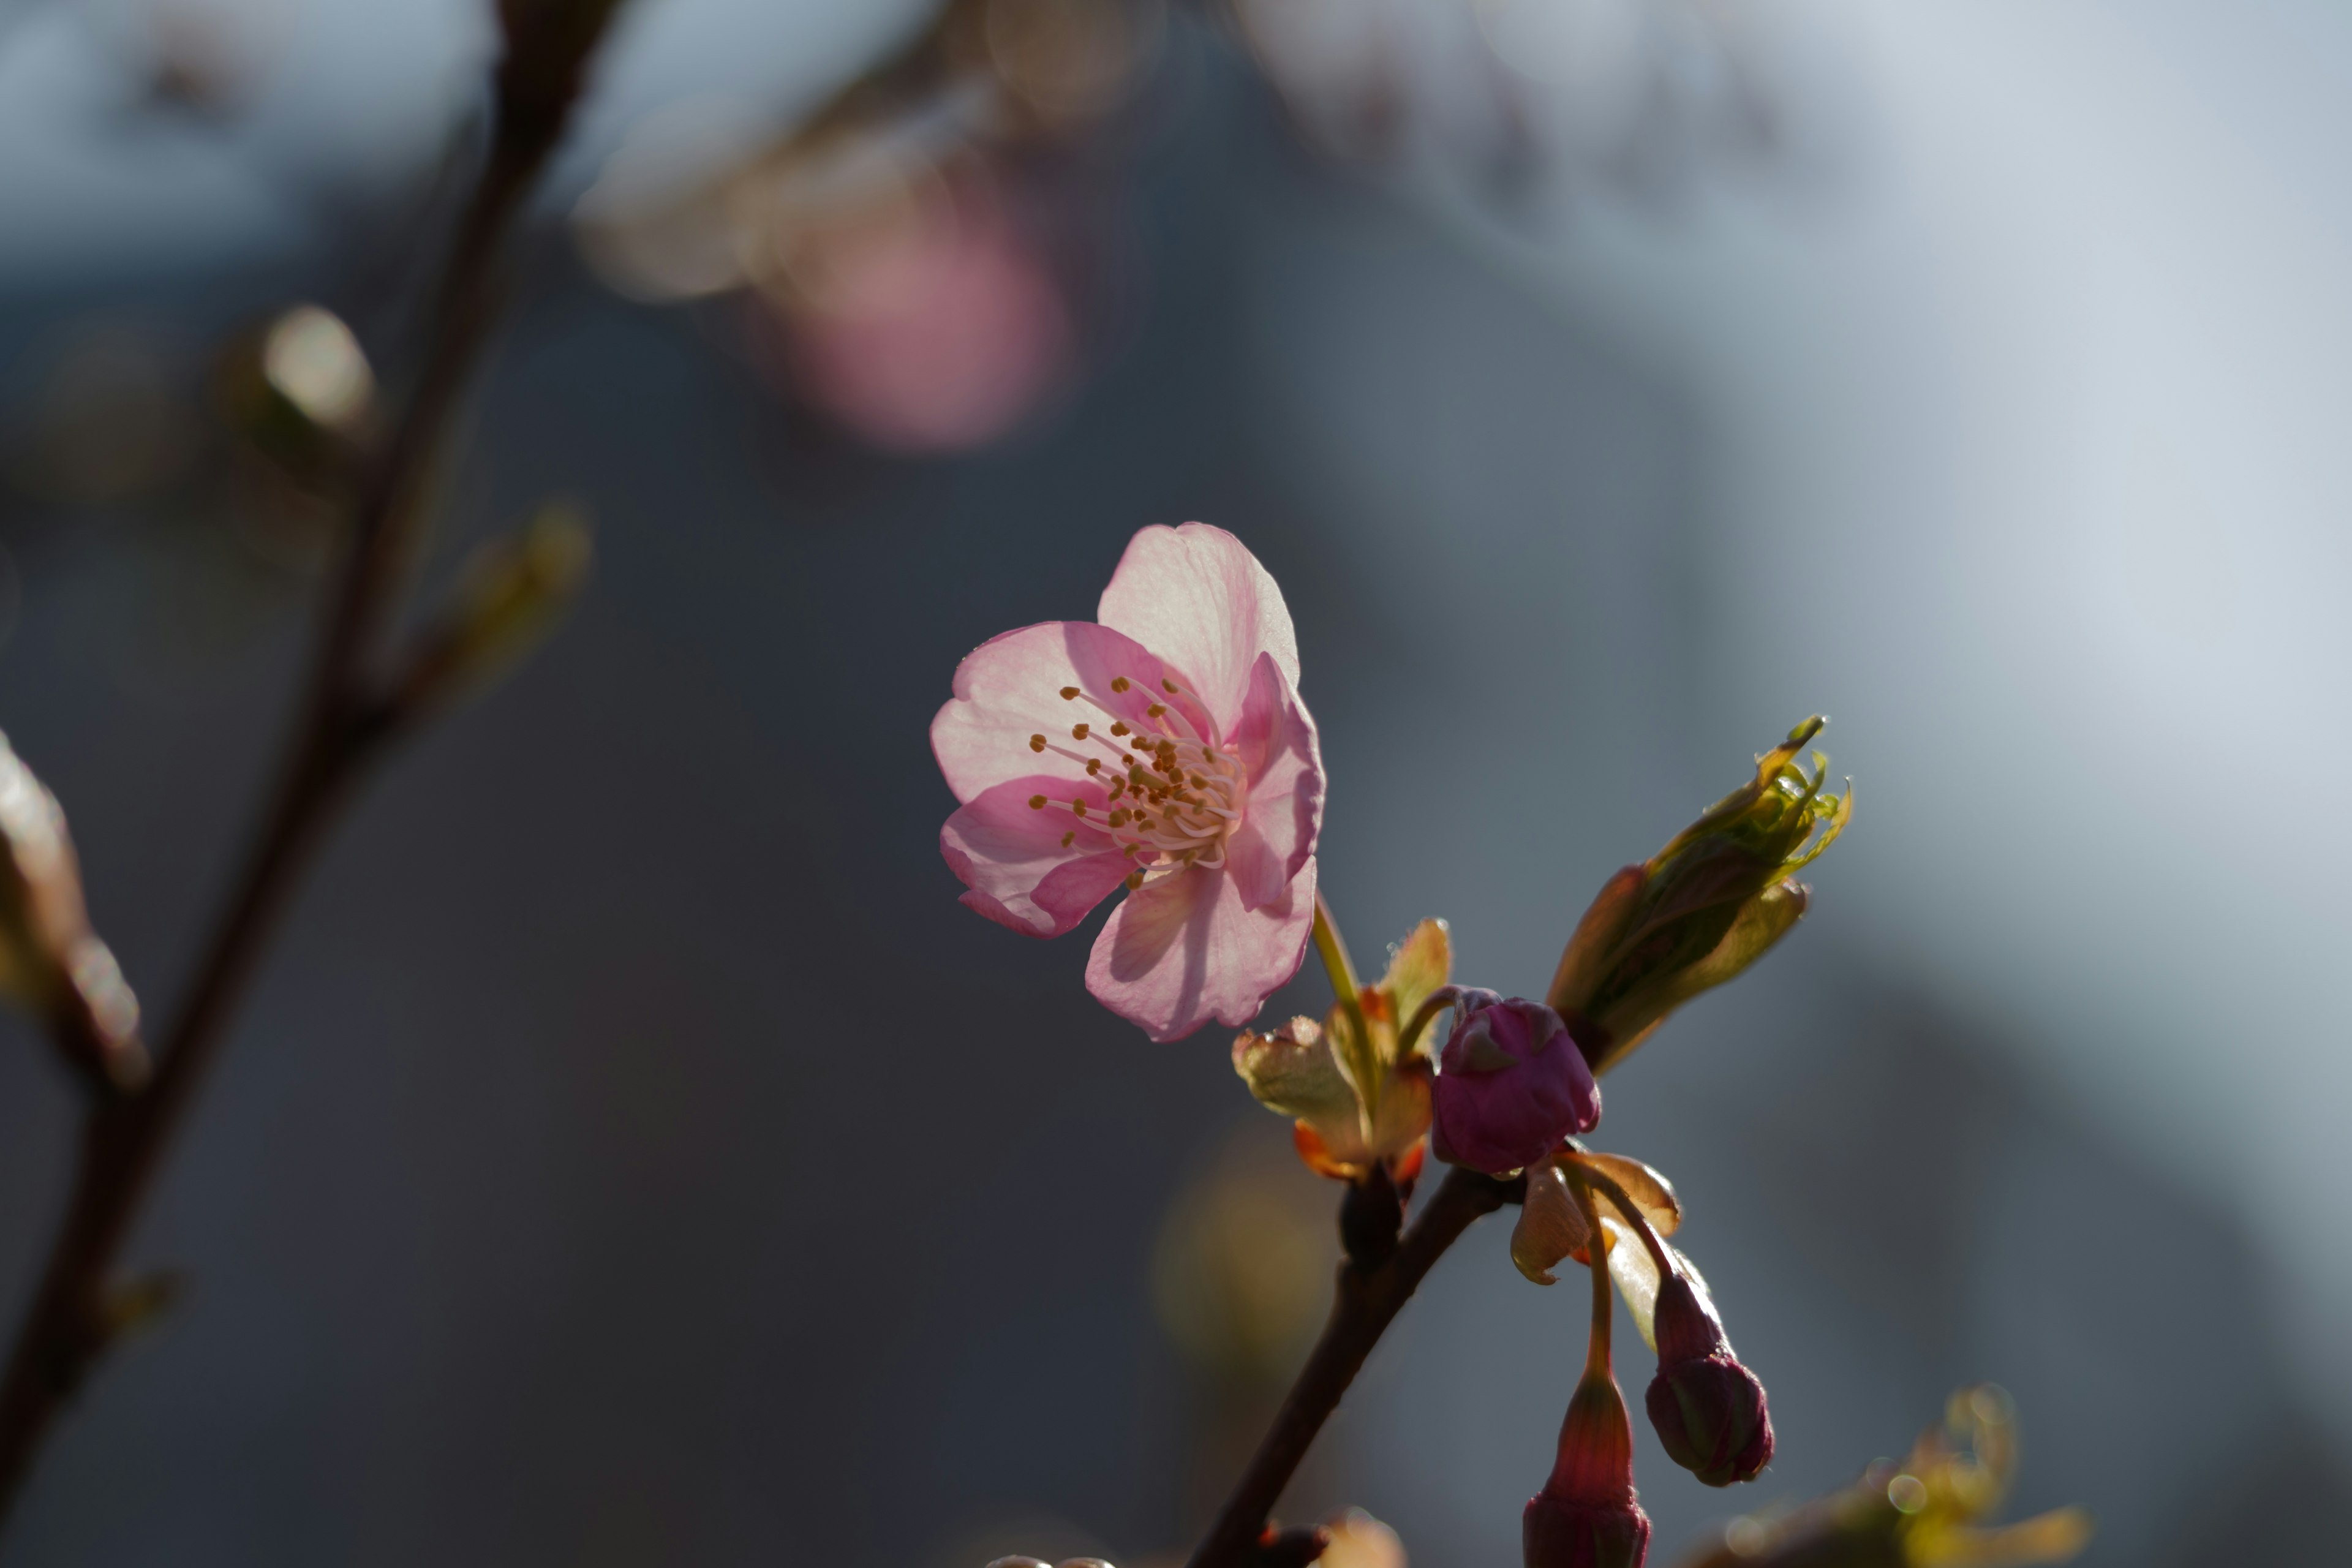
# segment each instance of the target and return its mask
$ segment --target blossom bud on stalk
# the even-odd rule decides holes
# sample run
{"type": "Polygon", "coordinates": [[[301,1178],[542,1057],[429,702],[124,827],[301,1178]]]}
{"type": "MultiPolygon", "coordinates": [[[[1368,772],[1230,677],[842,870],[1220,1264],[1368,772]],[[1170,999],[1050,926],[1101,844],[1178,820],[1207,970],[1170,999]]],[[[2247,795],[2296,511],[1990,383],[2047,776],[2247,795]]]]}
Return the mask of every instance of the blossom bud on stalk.
{"type": "Polygon", "coordinates": [[[1624,868],[1612,878],[1586,911],[1564,952],[1546,1000],[1567,1019],[1594,1073],[1601,1072],[1630,1053],[1680,1004],[1739,974],[1774,944],[1805,912],[1809,890],[1790,876],[1826,850],[1851,817],[1852,796],[1824,794],[1826,758],[1815,752],[1816,773],[1810,776],[1792,760],[1825,722],[1816,716],[1792,731],[1787,742],[1759,758],[1755,780],[1721,800],[1645,863],[1624,868]]]}
{"type": "Polygon", "coordinates": [[[1573,1396],[1561,1431],[1556,1466],[1541,1490],[1528,1503],[1522,1517],[1525,1568],[1642,1568],[1652,1526],[1637,1500],[1633,1480],[1631,1428],[1626,1408],[1604,1358],[1588,1368],[1573,1396]]]}
{"type": "Polygon", "coordinates": [[[90,928],[73,847],[58,803],[0,736],[0,992],[44,1016],[75,1067],[114,1089],[135,1089],[146,1075],[148,1060],[137,1035],[138,1005],[112,954],[90,928]]]}
{"type": "Polygon", "coordinates": [[[1659,1367],[1644,1401],[1652,1421],[1669,1457],[1707,1485],[1719,1487],[1756,1479],[1773,1458],[1774,1436],[1761,1382],[1736,1358],[1703,1283],[1679,1269],[1660,1282],[1654,1320],[1659,1367]]]}
{"type": "Polygon", "coordinates": [[[483,685],[530,652],[578,595],[592,563],[593,546],[587,522],[567,506],[546,505],[515,535],[491,540],[475,551],[451,604],[401,679],[401,702],[412,713],[483,685]]]}
{"type": "Polygon", "coordinates": [[[1590,1131],[1601,1118],[1601,1098],[1593,1076],[1559,1016],[1542,1004],[1474,991],[1462,994],[1454,1028],[1441,1056],[1439,1075],[1433,1088],[1433,1142],[1440,1158],[1495,1175],[1532,1164],[1555,1150],[1565,1137],[1590,1131]]]}

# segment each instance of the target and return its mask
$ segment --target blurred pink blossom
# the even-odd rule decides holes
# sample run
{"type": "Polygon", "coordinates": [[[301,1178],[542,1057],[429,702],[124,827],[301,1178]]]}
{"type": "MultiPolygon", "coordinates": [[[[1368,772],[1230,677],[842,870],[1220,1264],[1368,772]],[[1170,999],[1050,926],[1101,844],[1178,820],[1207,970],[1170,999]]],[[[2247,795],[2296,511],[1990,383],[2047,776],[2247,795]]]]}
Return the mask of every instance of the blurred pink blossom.
{"type": "Polygon", "coordinates": [[[847,223],[805,243],[817,251],[822,285],[779,300],[788,331],[788,363],[795,385],[810,402],[877,447],[908,452],[962,450],[985,444],[1008,431],[1064,378],[1073,361],[1075,330],[1055,280],[985,182],[967,178],[954,189],[920,189],[885,222],[847,223]]]}

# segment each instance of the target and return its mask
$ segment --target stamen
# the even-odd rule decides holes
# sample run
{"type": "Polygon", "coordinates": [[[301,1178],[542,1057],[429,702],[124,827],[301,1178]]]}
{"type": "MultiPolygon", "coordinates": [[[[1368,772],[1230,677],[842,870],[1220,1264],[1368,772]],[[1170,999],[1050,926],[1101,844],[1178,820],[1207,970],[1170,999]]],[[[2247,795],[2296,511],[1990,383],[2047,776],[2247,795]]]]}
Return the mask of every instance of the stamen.
{"type": "Polygon", "coordinates": [[[1072,736],[1074,740],[1084,741],[1088,737],[1090,726],[1082,722],[1073,726],[1072,736]]]}
{"type": "Polygon", "coordinates": [[[1179,687],[1173,680],[1163,678],[1161,684],[1165,691],[1171,696],[1179,692],[1179,687]]]}
{"type": "Polygon", "coordinates": [[[1144,872],[1139,869],[1129,874],[1124,883],[1130,891],[1140,889],[1146,879],[1144,872]]]}
{"type": "Polygon", "coordinates": [[[1148,716],[1157,719],[1163,716],[1168,710],[1165,704],[1155,703],[1149,706],[1147,710],[1148,716]]]}
{"type": "Polygon", "coordinates": [[[1086,771],[1090,776],[1099,774],[1101,768],[1101,760],[1097,758],[1088,758],[1086,766],[1086,771]]]}
{"type": "Polygon", "coordinates": [[[1087,807],[1084,800],[1074,800],[1071,805],[1074,815],[1082,819],[1087,816],[1087,807]]]}
{"type": "Polygon", "coordinates": [[[1116,828],[1124,826],[1129,819],[1129,813],[1122,808],[1112,811],[1108,820],[1111,827],[1116,828]]]}
{"type": "Polygon", "coordinates": [[[1110,733],[1114,736],[1126,736],[1132,732],[1129,728],[1124,721],[1115,721],[1110,728],[1110,733]]]}
{"type": "Polygon", "coordinates": [[[1028,803],[1031,809],[1041,810],[1045,806],[1047,798],[1045,795],[1040,794],[1031,796],[1028,803]]]}
{"type": "Polygon", "coordinates": [[[1114,679],[1111,683],[1111,689],[1116,693],[1124,693],[1130,689],[1131,683],[1128,677],[1120,676],[1114,679]]]}
{"type": "Polygon", "coordinates": [[[1071,847],[1075,839],[1075,829],[1065,833],[1060,842],[1062,847],[1066,848],[1071,847]]]}
{"type": "Polygon", "coordinates": [[[1041,753],[1045,750],[1046,741],[1043,733],[1032,735],[1029,742],[1030,748],[1033,752],[1041,753]]]}
{"type": "Polygon", "coordinates": [[[1075,685],[1060,689],[1059,694],[1064,700],[1073,700],[1080,695],[1080,689],[1075,685]]]}

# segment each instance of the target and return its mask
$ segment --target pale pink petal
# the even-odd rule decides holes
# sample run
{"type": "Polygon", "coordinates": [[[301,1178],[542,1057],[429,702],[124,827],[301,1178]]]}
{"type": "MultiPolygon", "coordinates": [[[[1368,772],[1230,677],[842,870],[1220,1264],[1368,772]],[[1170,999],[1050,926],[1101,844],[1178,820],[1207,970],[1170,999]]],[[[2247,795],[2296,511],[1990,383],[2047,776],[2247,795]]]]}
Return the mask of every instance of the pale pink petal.
{"type": "Polygon", "coordinates": [[[1045,773],[1074,779],[1083,775],[1083,764],[1052,752],[1033,750],[1032,736],[1044,735],[1050,743],[1110,763],[1125,756],[1107,733],[1113,718],[1139,724],[1150,703],[1160,699],[1163,668],[1158,658],[1126,636],[1088,622],[1052,622],[1002,634],[969,654],[956,668],[952,699],[940,710],[930,729],[934,753],[950,787],[963,803],[1007,779],[1045,773]],[[1078,722],[1090,725],[1091,738],[1082,743],[1071,731],[1078,722]],[[1127,692],[1114,692],[1112,681],[1123,676],[1131,683],[1127,692]],[[1085,697],[1066,700],[1058,693],[1078,687],[1085,697]]]}
{"type": "Polygon", "coordinates": [[[1003,783],[982,792],[950,816],[940,833],[941,851],[950,867],[969,889],[961,902],[999,923],[1040,938],[1060,935],[1074,927],[1135,868],[1119,850],[1109,835],[1057,808],[1032,808],[1030,801],[1041,793],[1052,800],[1086,800],[1090,811],[1108,812],[1102,788],[1089,781],[1076,783],[1043,774],[1003,783]],[[1061,843],[1064,835],[1075,835],[1069,847],[1061,843]]]}
{"type": "Polygon", "coordinates": [[[1254,666],[1248,695],[1230,742],[1247,773],[1250,791],[1243,822],[1227,841],[1227,868],[1246,910],[1277,900],[1315,850],[1322,811],[1324,781],[1315,725],[1270,654],[1261,654],[1254,666]]]}
{"type": "Polygon", "coordinates": [[[1230,733],[1242,713],[1254,665],[1261,653],[1269,654],[1294,691],[1300,679],[1293,623],[1276,581],[1237,539],[1222,529],[1190,521],[1180,528],[1149,526],[1134,535],[1098,605],[1098,620],[1154,651],[1191,682],[1223,734],[1230,733]]]}
{"type": "Polygon", "coordinates": [[[1310,858],[1281,898],[1253,912],[1243,908],[1238,889],[1223,873],[1197,868],[1139,890],[1114,911],[1094,946],[1087,968],[1087,989],[1112,1010],[1139,1026],[1156,1041],[1178,1040],[1213,1018],[1233,1027],[1245,1024],[1258,1013],[1267,996],[1295,975],[1305,952],[1313,914],[1316,867],[1310,858]]]}

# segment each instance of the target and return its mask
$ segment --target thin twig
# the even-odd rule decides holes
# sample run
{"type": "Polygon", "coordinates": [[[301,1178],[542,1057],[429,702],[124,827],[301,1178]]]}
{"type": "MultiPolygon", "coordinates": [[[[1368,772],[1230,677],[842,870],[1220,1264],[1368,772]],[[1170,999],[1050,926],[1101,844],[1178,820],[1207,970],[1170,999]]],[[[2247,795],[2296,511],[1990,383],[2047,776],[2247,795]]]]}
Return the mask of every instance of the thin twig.
{"type": "Polygon", "coordinates": [[[1440,1257],[1474,1222],[1505,1205],[1511,1190],[1507,1184],[1456,1167],[1451,1171],[1387,1262],[1368,1270],[1352,1262],[1341,1264],[1332,1315],[1256,1451],[1208,1533],[1189,1561],[1188,1568],[1235,1568],[1263,1531],[1272,1510],[1307,1452],[1385,1331],[1440,1257]]]}
{"type": "Polygon", "coordinates": [[[335,814],[389,732],[371,667],[394,617],[416,528],[469,378],[504,296],[501,258],[517,214],[564,130],[588,60],[614,7],[611,0],[562,0],[535,5],[509,2],[508,53],[498,69],[495,123],[482,174],[446,257],[421,372],[386,449],[362,483],[350,546],[277,794],[205,951],[147,1088],[128,1097],[95,1100],[88,1112],[71,1201],[0,1384],[0,1522],[7,1518],[46,1436],[113,1338],[112,1273],[173,1135],[226,1037],[226,1026],[307,865],[335,814]]]}

